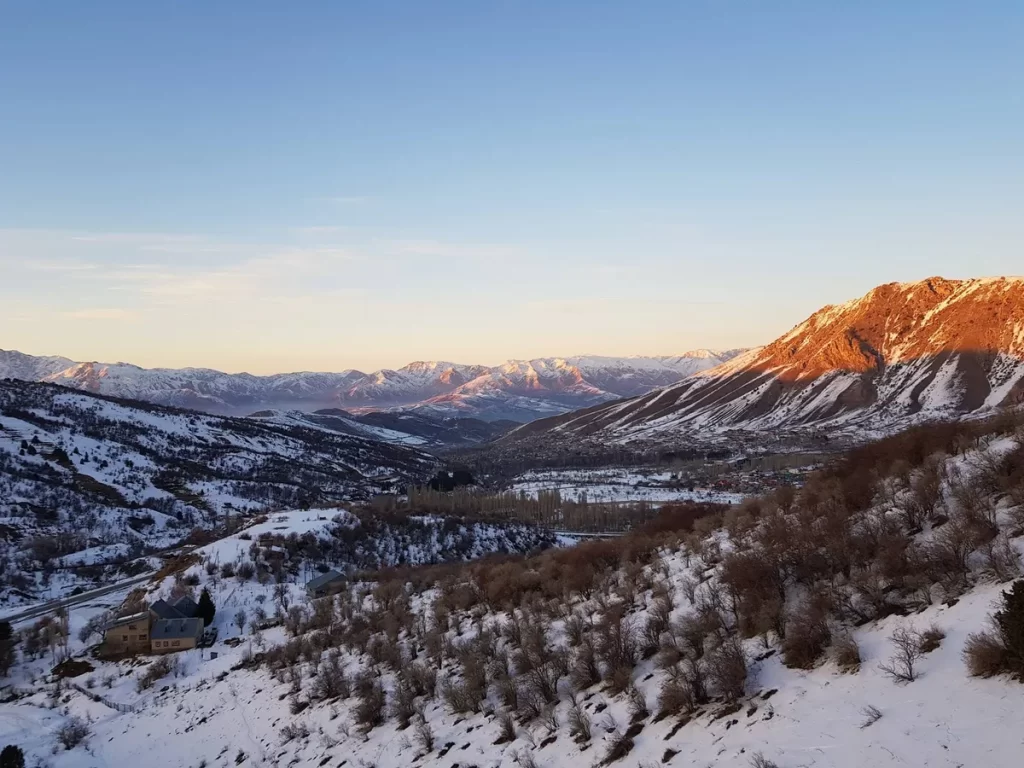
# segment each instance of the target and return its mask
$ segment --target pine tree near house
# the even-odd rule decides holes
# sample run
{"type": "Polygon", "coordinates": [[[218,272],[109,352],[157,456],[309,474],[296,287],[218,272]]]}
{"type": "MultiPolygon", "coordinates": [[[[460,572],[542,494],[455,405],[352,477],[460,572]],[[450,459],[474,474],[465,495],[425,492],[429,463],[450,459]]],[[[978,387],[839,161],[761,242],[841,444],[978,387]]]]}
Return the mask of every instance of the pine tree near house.
{"type": "Polygon", "coordinates": [[[994,614],[993,618],[1006,651],[1006,663],[1010,670],[1019,677],[1024,678],[1024,579],[1015,582],[1010,589],[1002,594],[1003,608],[994,614]]]}
{"type": "Polygon", "coordinates": [[[209,626],[213,621],[216,612],[216,608],[207,588],[203,588],[198,603],[197,612],[197,616],[202,618],[204,622],[204,626],[209,626]]]}
{"type": "Polygon", "coordinates": [[[15,639],[10,622],[2,621],[0,624],[0,675],[6,676],[14,662],[15,658],[15,639]]]}
{"type": "Polygon", "coordinates": [[[24,754],[22,749],[14,745],[6,745],[0,753],[0,768],[24,768],[25,764],[24,754]]]}

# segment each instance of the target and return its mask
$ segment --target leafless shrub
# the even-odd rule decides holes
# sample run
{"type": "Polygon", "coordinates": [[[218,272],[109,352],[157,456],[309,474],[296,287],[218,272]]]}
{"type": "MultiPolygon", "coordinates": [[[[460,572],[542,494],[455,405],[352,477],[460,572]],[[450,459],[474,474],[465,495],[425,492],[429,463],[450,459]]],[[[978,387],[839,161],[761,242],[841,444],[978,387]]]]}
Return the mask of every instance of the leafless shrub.
{"type": "Polygon", "coordinates": [[[1002,673],[1006,668],[1006,649],[998,635],[993,630],[969,634],[963,650],[963,656],[971,676],[980,677],[991,677],[1002,673]]]}
{"type": "Polygon", "coordinates": [[[616,732],[611,738],[601,764],[607,766],[624,758],[631,752],[634,747],[634,741],[628,734],[616,732]]]}
{"type": "Polygon", "coordinates": [[[499,727],[499,736],[495,743],[497,745],[511,742],[515,740],[516,736],[516,732],[515,721],[512,713],[508,711],[498,713],[497,720],[499,727]]]}
{"type": "Polygon", "coordinates": [[[574,613],[565,622],[565,632],[567,641],[570,647],[575,648],[579,646],[583,641],[585,637],[587,626],[583,617],[574,613]]]}
{"type": "Polygon", "coordinates": [[[487,696],[487,683],[485,659],[481,651],[474,647],[464,647],[459,652],[461,667],[461,680],[457,682],[448,677],[442,684],[442,696],[453,713],[480,712],[480,701],[487,696]]]}
{"type": "Polygon", "coordinates": [[[433,751],[435,741],[433,732],[425,717],[421,715],[417,718],[416,733],[417,741],[424,752],[428,754],[433,751]]]}
{"type": "MultiPolygon", "coordinates": [[[[620,613],[620,610],[608,610],[594,629],[597,639],[595,647],[597,659],[603,664],[605,681],[617,686],[622,680],[622,670],[627,670],[630,676],[637,659],[637,649],[632,621],[620,613]]],[[[623,685],[617,692],[624,690],[623,685]]]]}
{"type": "Polygon", "coordinates": [[[416,712],[415,703],[416,694],[406,677],[400,673],[396,677],[390,708],[390,714],[398,723],[399,729],[407,728],[416,712]]]}
{"type": "Polygon", "coordinates": [[[663,682],[659,692],[658,703],[659,717],[666,717],[692,711],[695,707],[693,691],[688,681],[680,668],[674,667],[670,673],[669,677],[663,682]]]}
{"type": "Polygon", "coordinates": [[[452,713],[459,714],[479,711],[480,701],[466,684],[462,682],[454,682],[446,678],[441,685],[441,694],[444,701],[452,713]]]}
{"type": "Polygon", "coordinates": [[[799,613],[795,614],[787,625],[782,646],[783,661],[788,667],[802,669],[811,669],[823,655],[831,639],[831,634],[827,619],[827,608],[820,600],[810,599],[799,613]]]}
{"type": "Polygon", "coordinates": [[[780,768],[775,762],[768,759],[761,753],[755,753],[751,758],[750,765],[751,763],[752,768],[780,768]]]}
{"type": "Polygon", "coordinates": [[[557,733],[559,726],[559,722],[557,714],[556,705],[552,703],[544,707],[540,716],[541,724],[548,730],[549,734],[557,733]]]}
{"type": "Polygon", "coordinates": [[[935,624],[932,624],[919,634],[919,651],[923,654],[929,653],[940,647],[942,641],[946,635],[944,631],[935,624]]]}
{"type": "Polygon", "coordinates": [[[632,682],[632,667],[628,666],[619,666],[610,669],[606,674],[605,678],[606,682],[606,690],[613,696],[617,695],[626,691],[632,682]]]}
{"type": "Polygon", "coordinates": [[[172,673],[178,666],[177,660],[169,655],[165,655],[150,663],[142,672],[136,682],[137,691],[140,692],[152,688],[156,681],[161,679],[172,673]]]}
{"type": "Polygon", "coordinates": [[[922,656],[920,648],[920,633],[902,627],[895,630],[889,640],[894,645],[895,652],[888,662],[878,667],[896,683],[908,683],[917,679],[916,664],[922,656]]]}
{"type": "Polygon", "coordinates": [[[514,757],[515,762],[522,768],[540,768],[532,752],[524,749],[516,753],[514,757]]]}
{"type": "Polygon", "coordinates": [[[59,728],[56,733],[57,742],[67,750],[73,749],[80,744],[84,743],[90,734],[90,730],[89,726],[85,721],[78,717],[72,717],[59,728]]]}
{"type": "Polygon", "coordinates": [[[982,544],[980,550],[985,562],[985,565],[999,581],[1007,581],[1018,577],[1021,573],[1020,561],[1018,555],[1009,538],[1005,533],[999,533],[997,536],[982,544]]]}
{"type": "Polygon", "coordinates": [[[570,674],[570,682],[574,690],[581,691],[595,685],[601,678],[600,671],[593,645],[588,640],[584,640],[576,649],[573,658],[572,668],[570,674]]]}
{"type": "Polygon", "coordinates": [[[831,648],[832,656],[839,669],[845,672],[856,672],[860,669],[861,659],[858,645],[854,637],[847,632],[834,637],[831,648]]]}
{"type": "Polygon", "coordinates": [[[731,638],[725,642],[708,657],[707,672],[708,680],[720,695],[730,702],[738,700],[744,694],[748,672],[745,655],[741,646],[735,638],[731,638]]]}
{"type": "Polygon", "coordinates": [[[865,719],[859,728],[863,729],[869,727],[882,718],[882,712],[876,707],[872,705],[869,705],[860,710],[865,719]]]}
{"type": "Polygon", "coordinates": [[[630,684],[627,690],[628,702],[628,710],[631,718],[631,722],[635,723],[646,719],[650,714],[644,693],[634,684],[630,684]]]}
{"type": "Polygon", "coordinates": [[[357,701],[352,713],[356,723],[362,732],[366,733],[383,723],[386,701],[384,690],[379,679],[369,672],[365,672],[356,679],[356,693],[357,701]]]}
{"type": "Polygon", "coordinates": [[[570,736],[579,744],[589,743],[592,737],[592,732],[591,719],[587,712],[580,707],[579,702],[574,702],[568,713],[568,723],[570,736]]]}
{"type": "Polygon", "coordinates": [[[309,730],[304,722],[289,723],[282,727],[280,732],[282,743],[287,743],[294,740],[307,738],[310,734],[309,730]]]}
{"type": "Polygon", "coordinates": [[[419,662],[413,662],[405,669],[405,674],[416,695],[428,698],[433,698],[435,694],[437,677],[437,669],[429,665],[419,662]]]}
{"type": "Polygon", "coordinates": [[[329,700],[339,698],[347,698],[350,694],[350,685],[345,673],[340,652],[335,650],[328,653],[318,668],[317,675],[312,684],[311,693],[312,698],[320,700],[329,700]]]}

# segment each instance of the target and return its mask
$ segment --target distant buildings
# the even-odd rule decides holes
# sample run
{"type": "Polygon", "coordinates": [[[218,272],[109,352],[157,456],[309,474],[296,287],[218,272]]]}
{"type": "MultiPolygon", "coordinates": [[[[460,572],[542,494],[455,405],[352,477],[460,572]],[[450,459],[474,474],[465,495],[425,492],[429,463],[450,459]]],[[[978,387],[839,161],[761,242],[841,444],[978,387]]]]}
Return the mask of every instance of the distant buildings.
{"type": "Polygon", "coordinates": [[[324,597],[337,591],[345,583],[345,576],[339,572],[331,570],[313,579],[306,584],[307,595],[311,598],[319,598],[324,597]]]}

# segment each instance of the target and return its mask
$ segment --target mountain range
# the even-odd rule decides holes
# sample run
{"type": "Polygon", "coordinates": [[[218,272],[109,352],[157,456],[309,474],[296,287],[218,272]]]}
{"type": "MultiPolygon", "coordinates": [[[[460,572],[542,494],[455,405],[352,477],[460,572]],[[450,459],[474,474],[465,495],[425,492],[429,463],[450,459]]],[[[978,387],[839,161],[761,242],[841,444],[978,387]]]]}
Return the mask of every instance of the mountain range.
{"type": "Polygon", "coordinates": [[[41,357],[0,350],[0,377],[45,382],[99,394],[228,415],[243,415],[262,410],[295,410],[307,412],[337,407],[356,414],[393,409],[413,410],[425,417],[446,419],[463,417],[524,422],[605,402],[645,394],[732,359],[744,350],[717,351],[699,350],[677,356],[620,358],[595,356],[557,357],[510,361],[500,366],[466,365],[440,361],[414,362],[396,370],[384,369],[367,374],[353,369],[334,373],[305,372],[258,376],[245,373],[232,374],[203,368],[148,369],[125,363],[78,362],[62,357],[41,357]]]}
{"type": "Polygon", "coordinates": [[[784,431],[859,434],[892,431],[918,422],[987,413],[1024,402],[1024,278],[949,280],[937,277],[917,282],[883,284],[862,297],[837,306],[826,306],[768,346],[751,350],[675,384],[638,397],[532,423],[509,434],[508,441],[539,435],[592,436],[608,442],[715,438],[729,432],[746,431],[768,438],[784,431]]]}

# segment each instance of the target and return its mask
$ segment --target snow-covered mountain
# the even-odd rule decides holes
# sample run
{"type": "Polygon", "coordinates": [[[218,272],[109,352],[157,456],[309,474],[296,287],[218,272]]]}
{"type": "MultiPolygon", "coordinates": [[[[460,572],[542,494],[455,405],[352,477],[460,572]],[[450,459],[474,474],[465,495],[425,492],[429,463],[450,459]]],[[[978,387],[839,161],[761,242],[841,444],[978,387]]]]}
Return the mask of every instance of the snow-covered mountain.
{"type": "Polygon", "coordinates": [[[953,280],[933,278],[918,282],[886,284],[851,302],[824,308],[774,342],[672,385],[633,399],[535,423],[514,432],[511,438],[546,433],[599,435],[608,440],[703,438],[731,430],[747,430],[767,434],[781,430],[890,431],[918,421],[959,416],[1024,402],[1024,278],[953,280]]]}
{"type": "Polygon", "coordinates": [[[367,374],[353,370],[331,373],[306,372],[270,375],[229,374],[209,369],[146,369],[124,363],[76,362],[60,357],[37,357],[0,350],[0,378],[43,381],[95,393],[226,414],[244,414],[263,409],[309,411],[333,407],[357,411],[415,408],[432,417],[473,417],[524,421],[647,392],[673,383],[730,359],[742,350],[720,351],[699,350],[678,356],[624,358],[589,356],[513,361],[494,367],[433,361],[412,363],[397,370],[386,369],[367,374]]]}

